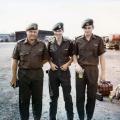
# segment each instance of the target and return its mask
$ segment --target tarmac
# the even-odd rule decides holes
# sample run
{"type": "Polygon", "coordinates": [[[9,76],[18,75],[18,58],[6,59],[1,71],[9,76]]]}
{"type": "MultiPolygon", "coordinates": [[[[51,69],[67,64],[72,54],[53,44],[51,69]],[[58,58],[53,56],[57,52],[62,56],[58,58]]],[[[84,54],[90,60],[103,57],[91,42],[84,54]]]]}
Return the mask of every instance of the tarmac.
{"type": "MultiPolygon", "coordinates": [[[[18,88],[14,89],[10,87],[9,81],[11,80],[11,57],[13,49],[15,45],[15,43],[0,43],[0,120],[20,120],[19,112],[18,99],[18,88]]],[[[93,120],[120,120],[120,102],[116,100],[115,100],[111,103],[107,97],[102,101],[96,101],[96,106],[93,118],[93,120]]],[[[107,80],[111,81],[114,86],[114,87],[118,84],[120,84],[120,51],[111,50],[107,50],[105,54],[106,62],[106,80],[107,80]]],[[[41,120],[49,120],[49,102],[50,102],[48,86],[48,76],[45,71],[50,68],[48,63],[46,64],[45,64],[43,68],[44,70],[44,80],[43,99],[43,107],[41,120]]],[[[75,81],[75,74],[74,65],[73,63],[70,67],[71,75],[71,81],[72,89],[71,93],[73,101],[74,109],[74,120],[79,120],[78,117],[78,115],[76,109],[76,100],[75,81]]],[[[64,104],[63,96],[61,86],[60,89],[60,94],[59,98],[58,103],[57,120],[67,120],[66,113],[65,109],[64,104]]],[[[31,104],[30,107],[30,120],[33,120],[31,104]]]]}

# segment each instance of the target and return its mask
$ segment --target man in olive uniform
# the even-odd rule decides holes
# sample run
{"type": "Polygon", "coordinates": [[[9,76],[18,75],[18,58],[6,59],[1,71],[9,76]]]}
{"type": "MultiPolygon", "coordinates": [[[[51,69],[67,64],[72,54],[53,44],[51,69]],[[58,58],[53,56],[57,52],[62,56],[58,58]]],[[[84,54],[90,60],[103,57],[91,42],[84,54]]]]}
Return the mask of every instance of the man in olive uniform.
{"type": "Polygon", "coordinates": [[[43,71],[42,69],[43,63],[46,59],[47,61],[48,55],[47,50],[45,45],[42,41],[38,40],[38,25],[35,23],[31,23],[26,29],[27,38],[26,38],[22,40],[18,41],[14,49],[12,57],[13,58],[12,63],[12,77],[11,84],[15,86],[16,86],[16,82],[17,76],[18,76],[19,82],[19,108],[20,112],[21,120],[28,120],[29,118],[29,110],[30,98],[32,95],[32,105],[34,120],[40,120],[41,116],[42,108],[42,102],[43,84],[43,71]],[[17,69],[18,71],[18,75],[17,74],[17,69]]]}
{"type": "Polygon", "coordinates": [[[68,120],[73,120],[73,107],[72,98],[70,94],[71,92],[71,85],[70,74],[69,67],[72,61],[73,51],[73,46],[72,42],[68,39],[66,39],[63,35],[64,30],[63,23],[58,23],[53,27],[54,36],[50,41],[48,45],[48,50],[50,58],[50,61],[49,61],[51,68],[49,72],[49,88],[51,101],[50,104],[50,110],[49,117],[50,115],[50,120],[56,120],[57,107],[57,103],[59,95],[59,86],[61,85],[63,92],[64,99],[65,103],[65,107],[67,114],[67,116],[68,120]]]}
{"type": "Polygon", "coordinates": [[[82,27],[84,31],[84,35],[82,36],[77,37],[75,41],[75,49],[73,58],[75,63],[76,73],[76,101],[77,109],[79,117],[80,120],[84,120],[84,114],[85,94],[86,89],[87,91],[87,97],[86,108],[87,120],[91,120],[93,116],[95,105],[96,98],[96,94],[98,78],[98,65],[100,60],[101,70],[101,75],[100,79],[103,80],[105,80],[105,62],[104,53],[105,51],[103,41],[101,38],[101,37],[94,35],[92,32],[94,28],[93,21],[92,19],[86,19],[83,24],[82,27]],[[81,72],[83,72],[83,77],[81,76],[81,72]]]}

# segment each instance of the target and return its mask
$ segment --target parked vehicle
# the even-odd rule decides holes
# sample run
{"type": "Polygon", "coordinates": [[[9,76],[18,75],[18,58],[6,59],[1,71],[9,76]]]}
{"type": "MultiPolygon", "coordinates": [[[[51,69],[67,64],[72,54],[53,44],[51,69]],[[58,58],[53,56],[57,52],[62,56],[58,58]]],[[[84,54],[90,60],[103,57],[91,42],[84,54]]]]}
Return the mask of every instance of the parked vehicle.
{"type": "Polygon", "coordinates": [[[111,35],[103,37],[105,42],[105,45],[107,49],[112,49],[119,50],[120,48],[120,34],[111,34],[111,35]]]}

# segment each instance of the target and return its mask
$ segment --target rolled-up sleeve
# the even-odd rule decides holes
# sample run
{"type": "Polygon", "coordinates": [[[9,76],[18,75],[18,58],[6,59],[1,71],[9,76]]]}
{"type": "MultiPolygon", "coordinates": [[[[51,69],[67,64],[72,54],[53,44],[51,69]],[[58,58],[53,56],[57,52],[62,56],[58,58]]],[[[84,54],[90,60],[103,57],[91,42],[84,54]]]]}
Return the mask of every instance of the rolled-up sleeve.
{"type": "Polygon", "coordinates": [[[77,42],[78,41],[74,40],[73,45],[73,55],[78,55],[78,47],[77,42]]]}
{"type": "Polygon", "coordinates": [[[100,38],[99,42],[98,51],[98,56],[102,55],[105,51],[105,49],[104,44],[102,39],[100,38]]]}
{"type": "Polygon", "coordinates": [[[72,57],[73,55],[74,48],[73,43],[73,41],[70,41],[69,52],[69,56],[72,57]]]}
{"type": "Polygon", "coordinates": [[[18,60],[20,60],[19,50],[19,46],[18,43],[17,43],[14,48],[12,55],[12,58],[18,60]]]}

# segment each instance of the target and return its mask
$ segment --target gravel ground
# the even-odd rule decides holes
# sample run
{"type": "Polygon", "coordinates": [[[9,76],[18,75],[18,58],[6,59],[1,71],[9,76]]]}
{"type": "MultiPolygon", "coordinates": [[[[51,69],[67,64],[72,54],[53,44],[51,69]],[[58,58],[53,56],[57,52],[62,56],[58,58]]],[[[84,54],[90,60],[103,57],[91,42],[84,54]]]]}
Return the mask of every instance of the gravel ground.
{"type": "MultiPolygon", "coordinates": [[[[18,88],[14,89],[13,89],[9,86],[9,82],[11,78],[11,72],[10,68],[11,64],[11,56],[13,48],[15,44],[16,43],[0,43],[0,120],[20,120],[19,116],[18,97],[18,88]]],[[[96,102],[96,106],[94,115],[93,120],[120,120],[120,103],[117,101],[113,101],[113,103],[110,102],[108,98],[104,98],[104,101],[101,102],[99,101],[96,102]]],[[[114,85],[115,86],[120,83],[120,61],[119,63],[120,57],[120,51],[108,50],[105,55],[106,57],[106,67],[107,65],[106,76],[107,80],[110,80],[114,85]]],[[[50,98],[49,100],[48,83],[48,76],[45,72],[44,81],[43,100],[43,107],[42,116],[41,120],[48,120],[49,110],[49,104],[50,98]]],[[[61,88],[60,89],[60,93],[57,116],[57,120],[67,120],[66,116],[66,112],[65,112],[63,96],[61,88]]],[[[78,120],[78,117],[75,104],[75,82],[74,69],[74,65],[72,64],[70,68],[71,72],[72,90],[71,94],[72,94],[73,101],[74,107],[74,120],[78,120]]],[[[30,120],[33,120],[32,111],[30,105],[30,120]]],[[[49,68],[49,65],[47,64],[46,63],[44,67],[44,71],[49,68]]]]}

